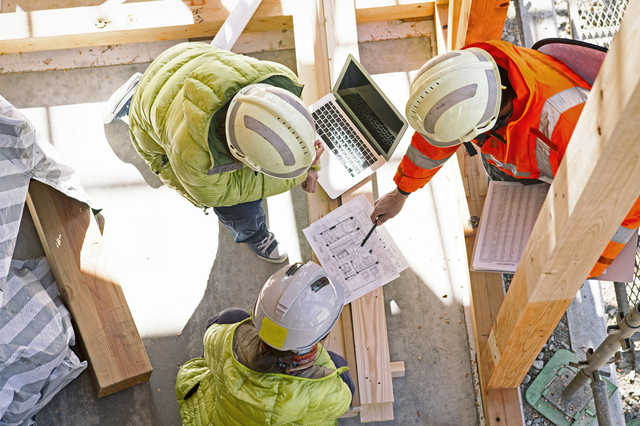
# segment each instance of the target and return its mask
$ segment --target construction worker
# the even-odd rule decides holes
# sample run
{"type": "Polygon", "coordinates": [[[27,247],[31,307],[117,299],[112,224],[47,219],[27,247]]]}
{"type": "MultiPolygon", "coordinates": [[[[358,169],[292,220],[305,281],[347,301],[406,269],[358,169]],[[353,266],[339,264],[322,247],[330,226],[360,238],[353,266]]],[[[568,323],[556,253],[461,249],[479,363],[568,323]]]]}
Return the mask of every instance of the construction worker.
{"type": "Polygon", "coordinates": [[[315,139],[315,126],[310,113],[300,99],[303,87],[293,72],[280,64],[259,60],[220,49],[206,43],[183,43],[170,48],[153,61],[144,74],[137,73],[110,97],[104,119],[105,124],[128,115],[131,138],[136,150],[162,181],[200,208],[212,207],[222,223],[231,231],[236,242],[246,244],[258,257],[273,263],[284,262],[288,253],[267,227],[265,213],[260,205],[263,198],[284,192],[299,184],[308,192],[316,192],[318,160],[323,150],[321,142],[315,139]]]}
{"type": "Polygon", "coordinates": [[[237,308],[227,309],[210,319],[204,338],[204,357],[190,360],[181,367],[177,376],[176,391],[183,425],[312,425],[338,424],[336,419],[348,409],[355,388],[347,370],[344,358],[325,349],[319,341],[331,330],[340,315],[344,301],[344,291],[341,285],[330,280],[323,268],[312,262],[298,263],[284,267],[269,278],[260,291],[254,306],[252,318],[247,312],[237,308]]]}
{"type": "MultiPolygon", "coordinates": [[[[397,188],[377,200],[371,218],[381,224],[400,212],[409,194],[423,187],[464,142],[470,155],[477,153],[470,141],[480,148],[484,166],[490,179],[526,183],[552,182],[592,86],[561,62],[543,53],[501,41],[490,41],[470,45],[461,50],[449,52],[431,59],[419,71],[412,83],[406,113],[409,123],[416,131],[394,178],[397,188]]],[[[588,277],[599,276],[614,259],[640,224],[640,201],[639,197],[588,277]]]]}

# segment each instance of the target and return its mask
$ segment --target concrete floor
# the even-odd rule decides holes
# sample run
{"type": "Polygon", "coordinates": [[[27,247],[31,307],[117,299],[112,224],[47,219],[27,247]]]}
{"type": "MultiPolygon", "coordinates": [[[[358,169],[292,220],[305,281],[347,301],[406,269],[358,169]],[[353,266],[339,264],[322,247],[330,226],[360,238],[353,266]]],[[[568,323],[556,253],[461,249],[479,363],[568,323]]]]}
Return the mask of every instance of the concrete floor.
{"type": "MultiPolygon", "coordinates": [[[[133,149],[124,121],[103,126],[100,115],[108,97],[136,71],[143,72],[148,64],[138,64],[0,75],[0,93],[19,108],[77,170],[88,194],[102,207],[106,221],[104,236],[130,308],[154,368],[150,381],[98,400],[86,372],[59,393],[38,416],[38,425],[178,425],[180,420],[174,387],[179,364],[202,354],[202,337],[207,318],[230,305],[249,310],[263,282],[280,267],[261,261],[242,245],[237,245],[212,212],[208,216],[162,184],[133,149]]],[[[410,197],[401,215],[386,225],[411,266],[384,289],[391,361],[405,361],[406,377],[393,379],[395,422],[380,423],[402,425],[474,425],[482,422],[477,409],[465,310],[468,306],[468,282],[463,235],[457,211],[461,184],[456,162],[451,160],[426,188],[410,197]],[[394,299],[402,313],[392,316],[388,305],[394,299]]],[[[404,111],[411,75],[432,55],[430,38],[418,37],[360,44],[361,61],[400,110],[404,111]]],[[[301,230],[309,225],[306,194],[299,187],[266,201],[271,230],[287,245],[291,262],[311,259],[311,251],[301,230]]],[[[23,260],[44,254],[26,207],[15,257],[23,260]]],[[[409,131],[392,161],[377,172],[374,182],[375,196],[393,189],[392,176],[411,139],[409,131]]],[[[295,52],[290,50],[254,55],[295,67],[295,52]]],[[[359,425],[359,418],[339,420],[340,425],[359,425]]]]}

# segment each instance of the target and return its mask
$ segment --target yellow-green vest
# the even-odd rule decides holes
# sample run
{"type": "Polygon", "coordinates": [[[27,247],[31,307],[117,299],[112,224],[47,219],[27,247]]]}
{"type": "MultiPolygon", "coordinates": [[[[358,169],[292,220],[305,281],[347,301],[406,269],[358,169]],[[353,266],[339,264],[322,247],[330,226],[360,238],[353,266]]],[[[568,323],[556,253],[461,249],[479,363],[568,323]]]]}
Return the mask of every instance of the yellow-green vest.
{"type": "MultiPolygon", "coordinates": [[[[214,159],[208,138],[209,128],[213,115],[230,100],[242,88],[275,76],[286,76],[301,93],[302,86],[294,73],[285,66],[272,62],[259,60],[216,48],[207,43],[184,43],[175,46],[162,53],[147,69],[137,87],[129,110],[130,134],[137,151],[164,183],[178,192],[198,207],[229,206],[256,200],[284,192],[304,181],[306,174],[294,179],[277,179],[255,172],[247,167],[237,168],[230,159],[222,166],[229,167],[230,171],[222,171],[214,159]]],[[[219,146],[214,149],[217,153],[226,153],[226,146],[219,146]]]]}
{"type": "MultiPolygon", "coordinates": [[[[205,357],[193,359],[182,366],[177,376],[176,391],[183,425],[198,426],[216,425],[225,426],[336,425],[338,417],[348,410],[352,396],[349,388],[339,375],[348,369],[343,367],[320,379],[311,379],[281,374],[258,373],[239,363],[233,355],[233,341],[235,330],[241,323],[226,325],[213,324],[207,331],[204,338],[205,357]]],[[[336,369],[327,351],[319,344],[316,364],[336,369]]]]}

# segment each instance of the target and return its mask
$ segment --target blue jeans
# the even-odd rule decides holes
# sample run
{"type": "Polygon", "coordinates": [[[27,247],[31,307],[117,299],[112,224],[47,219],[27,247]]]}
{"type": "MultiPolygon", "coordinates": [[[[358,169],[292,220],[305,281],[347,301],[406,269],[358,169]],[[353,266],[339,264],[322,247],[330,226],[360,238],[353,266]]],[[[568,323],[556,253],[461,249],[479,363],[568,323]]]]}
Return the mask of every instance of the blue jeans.
{"type": "Polygon", "coordinates": [[[214,207],[213,210],[223,225],[231,231],[235,242],[240,243],[248,243],[253,244],[263,240],[270,234],[266,225],[266,216],[261,204],[262,200],[258,200],[227,207],[214,207]]]}

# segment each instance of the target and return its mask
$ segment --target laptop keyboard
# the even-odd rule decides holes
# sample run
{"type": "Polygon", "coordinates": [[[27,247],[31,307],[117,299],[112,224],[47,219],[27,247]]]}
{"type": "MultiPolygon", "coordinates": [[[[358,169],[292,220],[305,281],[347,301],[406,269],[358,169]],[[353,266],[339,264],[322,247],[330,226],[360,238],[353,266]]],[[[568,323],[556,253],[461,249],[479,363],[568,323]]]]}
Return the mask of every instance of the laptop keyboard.
{"type": "Polygon", "coordinates": [[[342,98],[349,107],[357,116],[376,141],[385,152],[389,151],[395,140],[394,136],[382,122],[360,94],[353,94],[342,96],[342,98]]]}
{"type": "Polygon", "coordinates": [[[316,130],[326,145],[335,155],[352,177],[368,167],[376,162],[376,156],[338,111],[336,107],[333,103],[327,103],[312,113],[313,118],[316,124],[316,130]]]}

